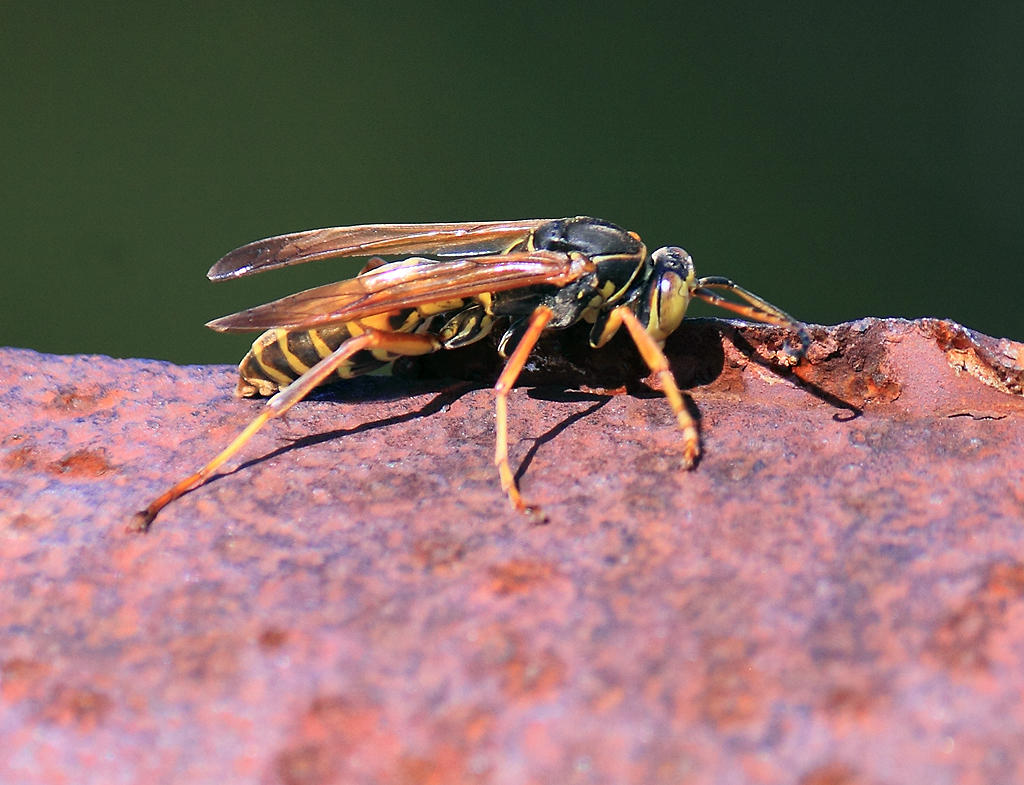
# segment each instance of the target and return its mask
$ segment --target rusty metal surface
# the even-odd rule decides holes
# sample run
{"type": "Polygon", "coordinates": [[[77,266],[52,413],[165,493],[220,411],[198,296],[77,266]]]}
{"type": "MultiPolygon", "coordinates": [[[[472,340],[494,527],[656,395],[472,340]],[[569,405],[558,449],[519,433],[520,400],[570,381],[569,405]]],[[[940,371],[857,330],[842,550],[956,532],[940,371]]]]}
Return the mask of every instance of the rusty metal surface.
{"type": "MultiPolygon", "coordinates": [[[[794,374],[775,366],[783,336],[770,328],[694,319],[669,344],[673,367],[700,412],[704,455],[695,472],[680,473],[673,419],[626,347],[533,363],[534,382],[583,375],[593,386],[627,384],[629,395],[521,387],[511,397],[513,458],[526,500],[542,505],[550,522],[539,526],[507,509],[492,466],[493,396],[479,385],[373,377],[302,405],[260,433],[228,472],[170,506],[147,536],[124,533],[126,517],[233,437],[262,404],[231,399],[233,369],[0,350],[0,754],[0,783],[680,783],[973,783],[1024,782],[1024,347],[936,320],[869,320],[814,330],[815,346],[794,374]]],[[[464,360],[486,376],[489,359],[464,360]]],[[[430,363],[405,369],[423,377],[430,363]]]]}

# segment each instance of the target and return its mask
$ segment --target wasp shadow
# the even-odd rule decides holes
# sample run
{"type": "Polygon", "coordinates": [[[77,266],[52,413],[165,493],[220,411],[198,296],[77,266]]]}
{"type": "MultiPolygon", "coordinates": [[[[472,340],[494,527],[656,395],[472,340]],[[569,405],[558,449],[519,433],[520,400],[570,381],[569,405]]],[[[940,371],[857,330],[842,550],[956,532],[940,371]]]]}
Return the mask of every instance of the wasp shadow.
{"type": "MultiPolygon", "coordinates": [[[[319,388],[304,400],[325,402],[354,403],[394,400],[412,395],[436,392],[433,398],[420,407],[403,413],[361,423],[352,427],[340,428],[291,439],[288,443],[260,456],[245,461],[234,468],[211,477],[208,483],[258,465],[266,461],[284,454],[334,440],[431,416],[444,410],[464,395],[481,386],[470,382],[460,381],[445,385],[438,382],[409,384],[390,377],[379,376],[360,379],[347,380],[343,383],[319,388]]],[[[287,413],[280,420],[287,422],[287,413]]]]}
{"type": "Polygon", "coordinates": [[[566,417],[538,436],[531,438],[532,444],[522,459],[514,475],[517,485],[528,470],[540,448],[553,440],[575,423],[589,416],[604,407],[611,399],[613,395],[566,390],[559,391],[553,388],[537,388],[527,393],[531,398],[554,402],[577,402],[590,401],[591,405],[566,417]]]}
{"type": "Polygon", "coordinates": [[[846,416],[837,412],[832,416],[835,421],[846,422],[858,418],[863,414],[863,408],[844,399],[795,373],[793,367],[770,361],[759,353],[756,346],[745,337],[745,333],[754,330],[761,332],[765,330],[777,330],[784,343],[788,332],[783,329],[727,320],[713,320],[720,323],[720,334],[727,337],[732,343],[748,360],[757,364],[778,376],[785,379],[814,397],[834,408],[845,410],[846,416]]]}
{"type": "MultiPolygon", "coordinates": [[[[209,479],[209,483],[295,450],[437,414],[469,392],[492,385],[504,365],[496,350],[496,336],[457,350],[397,360],[392,375],[368,375],[316,389],[306,400],[352,403],[393,400],[433,392],[437,395],[418,409],[344,428],[304,436],[209,479]]],[[[534,439],[514,474],[517,482],[525,475],[540,448],[555,439],[569,427],[605,406],[617,389],[639,398],[660,398],[664,395],[643,383],[651,373],[624,329],[599,350],[589,346],[589,325],[582,324],[543,335],[516,383],[532,388],[528,394],[537,399],[564,402],[592,401],[592,405],[570,415],[534,439]]],[[[727,339],[749,360],[835,408],[844,410],[849,416],[833,415],[838,421],[859,418],[863,409],[794,374],[791,367],[766,359],[746,334],[778,333],[779,349],[789,332],[783,329],[715,318],[687,318],[666,342],[665,353],[678,386],[684,390],[711,384],[721,377],[726,368],[723,339],[727,339]]],[[[684,405],[697,422],[702,414],[691,396],[684,392],[684,405]]]]}

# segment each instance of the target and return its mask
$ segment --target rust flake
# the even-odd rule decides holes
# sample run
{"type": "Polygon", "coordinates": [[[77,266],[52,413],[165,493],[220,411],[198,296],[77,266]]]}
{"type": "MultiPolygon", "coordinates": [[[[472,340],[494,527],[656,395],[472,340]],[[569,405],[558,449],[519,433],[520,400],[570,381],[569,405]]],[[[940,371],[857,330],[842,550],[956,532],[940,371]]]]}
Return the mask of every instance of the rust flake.
{"type": "Polygon", "coordinates": [[[947,667],[958,671],[980,672],[988,670],[993,660],[993,638],[1004,627],[1012,606],[1024,602],[1024,563],[1014,562],[997,564],[990,567],[983,583],[945,617],[934,632],[928,648],[932,654],[947,667]]]}
{"type": "Polygon", "coordinates": [[[54,691],[42,712],[42,720],[61,725],[72,725],[84,731],[90,731],[100,725],[113,707],[113,700],[104,693],[91,688],[66,685],[59,685],[54,691]]]}
{"type": "Polygon", "coordinates": [[[106,449],[102,448],[86,448],[80,449],[68,453],[58,460],[51,463],[46,467],[50,472],[56,474],[65,474],[80,477],[101,477],[113,471],[114,467],[111,462],[109,454],[106,449]]]}
{"type": "Polygon", "coordinates": [[[492,593],[498,596],[506,596],[530,591],[546,583],[554,577],[556,573],[555,567],[550,563],[538,561],[521,559],[514,559],[502,564],[493,566],[489,571],[490,580],[489,588],[492,593]]]}
{"type": "Polygon", "coordinates": [[[935,319],[923,319],[922,328],[929,334],[944,353],[951,368],[958,372],[966,372],[984,384],[1006,393],[1020,396],[1024,394],[1024,344],[1007,339],[998,339],[978,333],[953,322],[935,319]]]}

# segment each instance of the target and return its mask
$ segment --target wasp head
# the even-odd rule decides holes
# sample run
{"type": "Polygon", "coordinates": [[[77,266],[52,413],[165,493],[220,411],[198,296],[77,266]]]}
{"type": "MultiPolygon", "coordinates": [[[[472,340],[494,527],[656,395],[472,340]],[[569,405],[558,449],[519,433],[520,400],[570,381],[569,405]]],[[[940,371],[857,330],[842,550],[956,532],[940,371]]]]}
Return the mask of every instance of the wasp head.
{"type": "Polygon", "coordinates": [[[695,272],[691,256],[683,249],[678,247],[662,247],[651,254],[651,271],[646,284],[646,289],[637,314],[647,331],[657,341],[662,344],[668,336],[678,328],[685,314],[695,283],[695,272]]]}

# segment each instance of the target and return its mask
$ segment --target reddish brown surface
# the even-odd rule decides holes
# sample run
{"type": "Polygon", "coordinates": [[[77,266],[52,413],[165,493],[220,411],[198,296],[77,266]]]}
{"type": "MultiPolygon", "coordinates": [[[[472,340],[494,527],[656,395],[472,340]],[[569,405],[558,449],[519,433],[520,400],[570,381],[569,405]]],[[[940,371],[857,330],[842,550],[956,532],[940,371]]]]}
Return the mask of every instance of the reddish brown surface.
{"type": "Polygon", "coordinates": [[[634,783],[971,784],[1024,782],[1024,398],[1024,346],[978,336],[945,322],[866,321],[815,330],[815,345],[795,380],[766,362],[782,344],[776,330],[705,320],[688,324],[670,346],[674,366],[701,415],[704,456],[694,473],[677,471],[677,435],[665,401],[622,373],[633,360],[625,349],[533,365],[546,373],[632,383],[631,394],[608,396],[549,388],[516,390],[511,399],[513,457],[526,499],[542,505],[551,522],[537,526],[506,508],[491,463],[494,415],[488,389],[388,378],[360,379],[330,400],[309,401],[259,434],[226,474],[168,507],[147,536],[124,533],[127,516],[226,443],[262,404],[231,399],[232,369],[0,350],[0,724],[0,783],[634,783]]]}

